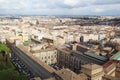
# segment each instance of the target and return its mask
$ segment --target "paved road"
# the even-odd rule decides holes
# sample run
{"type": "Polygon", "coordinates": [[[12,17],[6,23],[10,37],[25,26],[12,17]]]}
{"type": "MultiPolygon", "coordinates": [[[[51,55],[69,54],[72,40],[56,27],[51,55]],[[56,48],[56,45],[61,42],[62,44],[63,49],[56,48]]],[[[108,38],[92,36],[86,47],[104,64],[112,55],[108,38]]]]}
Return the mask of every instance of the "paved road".
{"type": "Polygon", "coordinates": [[[14,46],[13,47],[14,51],[12,52],[19,57],[23,62],[24,60],[25,65],[26,63],[27,65],[30,69],[31,71],[32,69],[33,74],[36,76],[38,76],[43,79],[48,79],[46,78],[52,77],[52,73],[51,73],[48,71],[43,67],[33,60],[26,54],[21,51],[21,50],[14,46]]]}

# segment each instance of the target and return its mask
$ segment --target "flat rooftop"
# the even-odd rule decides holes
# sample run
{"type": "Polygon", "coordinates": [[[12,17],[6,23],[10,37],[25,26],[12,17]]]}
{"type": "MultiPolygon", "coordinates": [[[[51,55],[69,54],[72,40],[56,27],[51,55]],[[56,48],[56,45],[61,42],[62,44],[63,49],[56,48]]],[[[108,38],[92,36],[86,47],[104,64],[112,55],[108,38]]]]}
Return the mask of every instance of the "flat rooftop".
{"type": "Polygon", "coordinates": [[[106,57],[100,56],[91,52],[85,52],[84,54],[93,58],[95,58],[102,61],[107,61],[108,59],[106,57]]]}

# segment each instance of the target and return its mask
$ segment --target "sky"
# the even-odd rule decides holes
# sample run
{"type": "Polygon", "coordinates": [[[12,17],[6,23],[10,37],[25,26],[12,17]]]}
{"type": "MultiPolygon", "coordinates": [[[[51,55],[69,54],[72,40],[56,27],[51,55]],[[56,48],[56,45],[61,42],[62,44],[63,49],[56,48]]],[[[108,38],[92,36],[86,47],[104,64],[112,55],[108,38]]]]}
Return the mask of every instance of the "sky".
{"type": "Polygon", "coordinates": [[[14,14],[25,15],[120,15],[120,0],[0,0],[0,14],[11,14],[16,15],[14,14]]]}

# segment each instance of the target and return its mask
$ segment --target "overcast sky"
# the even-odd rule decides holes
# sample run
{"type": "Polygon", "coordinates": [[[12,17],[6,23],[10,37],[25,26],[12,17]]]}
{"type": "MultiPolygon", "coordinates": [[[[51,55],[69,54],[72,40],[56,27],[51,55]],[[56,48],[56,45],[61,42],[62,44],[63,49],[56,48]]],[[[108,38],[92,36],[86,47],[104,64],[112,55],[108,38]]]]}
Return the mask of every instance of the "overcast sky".
{"type": "Polygon", "coordinates": [[[34,15],[120,15],[120,0],[0,0],[0,14],[20,14],[25,15],[23,14],[34,15]]]}

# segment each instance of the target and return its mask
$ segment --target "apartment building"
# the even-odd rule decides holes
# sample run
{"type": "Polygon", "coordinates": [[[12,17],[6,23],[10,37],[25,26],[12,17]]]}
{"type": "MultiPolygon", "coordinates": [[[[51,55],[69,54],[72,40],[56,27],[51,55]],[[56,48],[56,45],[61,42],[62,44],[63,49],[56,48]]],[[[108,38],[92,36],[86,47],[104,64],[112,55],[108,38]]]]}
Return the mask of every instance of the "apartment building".
{"type": "Polygon", "coordinates": [[[45,63],[48,64],[48,65],[57,63],[57,50],[54,48],[50,48],[48,49],[39,50],[35,51],[31,51],[33,55],[45,63]]]}

